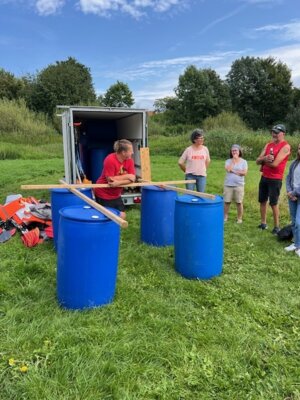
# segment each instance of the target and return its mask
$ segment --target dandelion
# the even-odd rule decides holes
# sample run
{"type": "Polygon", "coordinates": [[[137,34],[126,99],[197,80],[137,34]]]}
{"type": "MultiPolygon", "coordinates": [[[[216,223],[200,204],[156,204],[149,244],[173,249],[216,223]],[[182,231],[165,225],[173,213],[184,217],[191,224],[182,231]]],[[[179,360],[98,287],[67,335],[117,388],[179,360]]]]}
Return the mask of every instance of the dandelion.
{"type": "Polygon", "coordinates": [[[28,367],[25,365],[23,365],[19,368],[22,373],[26,373],[28,371],[28,367]]]}
{"type": "Polygon", "coordinates": [[[9,366],[15,366],[15,359],[14,358],[10,358],[8,361],[9,366]]]}

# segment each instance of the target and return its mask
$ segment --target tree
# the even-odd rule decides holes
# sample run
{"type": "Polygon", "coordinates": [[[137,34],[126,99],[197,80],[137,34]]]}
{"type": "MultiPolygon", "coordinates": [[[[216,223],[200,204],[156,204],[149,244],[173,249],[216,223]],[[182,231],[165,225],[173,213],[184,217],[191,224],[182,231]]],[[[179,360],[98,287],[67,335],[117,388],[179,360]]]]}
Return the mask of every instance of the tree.
{"type": "Polygon", "coordinates": [[[58,61],[54,64],[50,65],[44,69],[35,77],[31,77],[27,80],[27,84],[31,86],[27,91],[27,99],[29,106],[35,110],[44,112],[50,116],[52,116],[57,105],[72,105],[87,104],[95,102],[96,97],[89,68],[80,63],[73,58],[69,57],[66,61],[58,61]]]}
{"type": "Polygon", "coordinates": [[[182,75],[179,76],[179,83],[175,90],[177,96],[179,108],[179,113],[177,113],[178,122],[199,123],[209,116],[214,116],[223,111],[230,110],[229,92],[227,87],[214,70],[210,69],[198,69],[194,66],[189,66],[182,75]]]}
{"type": "Polygon", "coordinates": [[[0,98],[5,98],[9,100],[15,100],[21,97],[21,93],[23,86],[22,80],[17,78],[12,74],[8,72],[1,68],[0,69],[0,98]]]}
{"type": "Polygon", "coordinates": [[[109,87],[105,94],[103,98],[104,104],[109,107],[130,107],[134,104],[134,100],[132,94],[132,93],[129,88],[128,85],[120,81],[117,81],[117,82],[109,87]]]}
{"type": "Polygon", "coordinates": [[[250,57],[243,57],[233,63],[227,76],[233,111],[237,112],[243,120],[254,129],[269,127],[278,121],[284,121],[290,108],[292,91],[291,73],[287,66],[281,62],[276,62],[274,58],[270,57],[265,59],[250,57]]]}

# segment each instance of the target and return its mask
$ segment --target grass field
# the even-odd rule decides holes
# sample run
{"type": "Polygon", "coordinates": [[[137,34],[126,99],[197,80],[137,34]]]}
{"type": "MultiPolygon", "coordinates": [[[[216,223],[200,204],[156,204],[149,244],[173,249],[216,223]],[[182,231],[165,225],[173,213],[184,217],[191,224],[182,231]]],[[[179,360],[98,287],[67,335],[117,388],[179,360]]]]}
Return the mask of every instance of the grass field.
{"type": "MultiPolygon", "coordinates": [[[[51,241],[29,249],[23,246],[20,237],[16,236],[0,247],[0,400],[134,400],[138,399],[153,400],[204,400],[209,399],[300,400],[300,317],[299,296],[300,258],[284,252],[285,243],[279,243],[269,231],[258,231],[259,216],[257,200],[258,168],[250,161],[246,185],[245,213],[244,224],[235,224],[236,209],[232,208],[224,234],[224,262],[222,275],[209,281],[192,281],[184,279],[174,271],[173,247],[157,248],[140,243],[140,209],[137,205],[128,210],[129,228],[122,231],[116,296],[112,304],[105,307],[81,312],[74,312],[61,309],[56,301],[56,256],[51,241]]],[[[56,183],[63,173],[63,159],[15,160],[1,161],[0,204],[4,202],[6,195],[20,192],[20,185],[27,183],[56,183]]],[[[177,167],[177,157],[152,155],[152,175],[155,180],[180,179],[184,176],[177,167]]],[[[224,176],[224,162],[213,160],[208,173],[208,192],[221,194],[224,176]]],[[[281,199],[282,225],[288,223],[289,219],[283,190],[281,199]]],[[[50,198],[47,191],[31,192],[22,191],[23,196],[33,195],[38,198],[50,198]]],[[[199,252],[204,250],[199,241],[199,252]]],[[[271,225],[271,214],[267,217],[271,225]]]]}

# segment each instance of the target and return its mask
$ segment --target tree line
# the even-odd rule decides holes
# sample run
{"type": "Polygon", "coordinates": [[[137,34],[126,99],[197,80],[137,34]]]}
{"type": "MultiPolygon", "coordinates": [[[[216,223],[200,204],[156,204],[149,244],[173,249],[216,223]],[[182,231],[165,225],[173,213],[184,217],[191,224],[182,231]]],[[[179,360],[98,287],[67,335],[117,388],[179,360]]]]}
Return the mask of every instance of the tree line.
{"type": "Polygon", "coordinates": [[[135,103],[131,92],[127,84],[119,81],[109,87],[105,94],[97,97],[95,91],[92,80],[90,69],[78,62],[75,58],[70,57],[64,61],[59,61],[46,67],[35,75],[26,75],[20,78],[16,77],[11,73],[0,68],[0,98],[5,98],[9,100],[17,100],[21,98],[25,100],[26,104],[31,110],[44,113],[50,117],[53,117],[57,105],[94,105],[114,107],[130,107],[135,103]]]}
{"type": "MultiPolygon", "coordinates": [[[[236,113],[253,130],[270,128],[274,123],[282,122],[286,123],[289,133],[300,131],[300,89],[292,86],[291,72],[287,65],[273,58],[243,57],[234,61],[224,80],[212,68],[200,69],[193,65],[188,66],[178,79],[178,84],[173,91],[175,95],[155,100],[154,105],[155,111],[161,115],[161,121],[169,125],[184,124],[201,124],[206,117],[213,117],[224,111],[236,113]]],[[[105,94],[97,96],[93,84],[90,69],[80,63],[70,56],[67,60],[55,62],[34,75],[28,75],[18,78],[11,73],[0,68],[0,97],[12,100],[23,98],[30,109],[53,116],[57,105],[96,105],[114,107],[131,107],[134,103],[133,95],[127,84],[119,81],[109,87],[105,94]]]]}

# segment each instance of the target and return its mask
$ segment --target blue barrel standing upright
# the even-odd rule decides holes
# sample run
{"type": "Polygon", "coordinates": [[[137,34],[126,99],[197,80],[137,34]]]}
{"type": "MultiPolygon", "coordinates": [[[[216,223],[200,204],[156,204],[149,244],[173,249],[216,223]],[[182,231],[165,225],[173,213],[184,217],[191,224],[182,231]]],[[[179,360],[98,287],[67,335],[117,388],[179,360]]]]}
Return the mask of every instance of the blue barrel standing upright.
{"type": "Polygon", "coordinates": [[[216,195],[215,200],[188,195],[183,195],[176,198],[175,211],[174,245],[175,249],[175,268],[182,276],[192,279],[208,279],[221,274],[223,265],[224,231],[224,213],[223,198],[216,195]]]}
{"type": "MultiPolygon", "coordinates": [[[[51,189],[51,203],[52,219],[52,223],[54,239],[54,245],[56,250],[57,248],[59,224],[59,210],[62,208],[75,205],[82,205],[86,204],[86,202],[71,192],[67,189],[63,189],[57,188],[59,189],[51,189]]],[[[92,190],[89,188],[82,188],[84,189],[79,189],[83,194],[92,199],[92,190]]]]}
{"type": "MultiPolygon", "coordinates": [[[[100,212],[88,206],[72,206],[60,210],[59,231],[57,265],[57,295],[60,305],[65,308],[72,309],[79,309],[90,308],[104,305],[109,303],[114,299],[117,275],[120,234],[120,227],[114,222],[109,219],[100,212]]],[[[112,212],[118,214],[119,212],[111,209],[112,212]]]]}
{"type": "Polygon", "coordinates": [[[142,189],[141,212],[141,240],[146,243],[155,246],[168,246],[174,244],[174,217],[176,192],[172,190],[167,190],[154,186],[146,186],[142,189]]]}
{"type": "Polygon", "coordinates": [[[103,168],[103,164],[104,160],[113,150],[111,145],[104,145],[100,148],[94,148],[90,150],[91,173],[91,179],[93,183],[95,183],[101,174],[103,168]]]}

